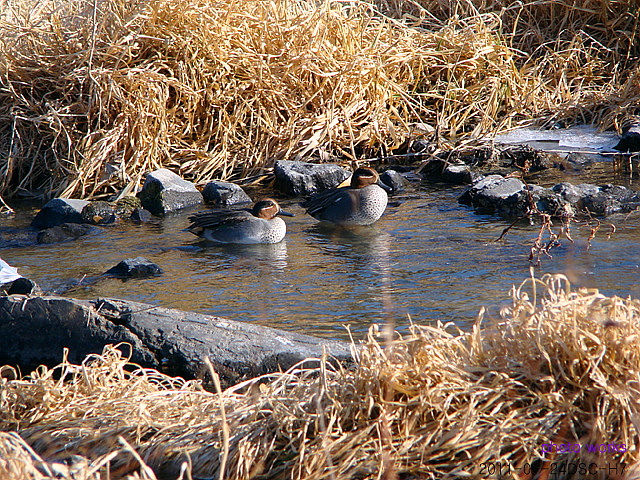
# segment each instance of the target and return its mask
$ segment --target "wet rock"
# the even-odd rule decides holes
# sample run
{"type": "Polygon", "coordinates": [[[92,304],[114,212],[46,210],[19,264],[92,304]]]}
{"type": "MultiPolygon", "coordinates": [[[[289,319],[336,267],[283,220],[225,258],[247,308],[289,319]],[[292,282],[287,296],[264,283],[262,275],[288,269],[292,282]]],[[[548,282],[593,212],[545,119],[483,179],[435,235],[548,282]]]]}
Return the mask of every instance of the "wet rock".
{"type": "Polygon", "coordinates": [[[386,185],[390,187],[393,193],[397,193],[405,191],[410,185],[410,182],[403,175],[396,171],[391,169],[385,171],[380,174],[380,180],[386,185]]]}
{"type": "Polygon", "coordinates": [[[31,224],[34,228],[43,229],[53,227],[65,223],[83,223],[81,211],[89,202],[84,200],[69,199],[61,198],[55,198],[46,203],[34,218],[31,224]]]}
{"type": "Polygon", "coordinates": [[[143,257],[135,257],[137,258],[123,260],[116,265],[105,272],[105,275],[115,276],[121,278],[143,278],[162,274],[163,270],[159,266],[143,257]]]}
{"type": "Polygon", "coordinates": [[[52,367],[60,363],[64,349],[69,347],[69,360],[74,363],[82,362],[88,353],[101,353],[105,345],[126,342],[132,346],[132,361],[152,366],[155,362],[155,357],[136,336],[127,328],[107,319],[91,308],[60,297],[26,297],[22,295],[12,295],[0,298],[0,329],[4,332],[0,339],[0,365],[16,365],[28,372],[42,364],[52,367]]]}
{"type": "Polygon", "coordinates": [[[474,183],[460,199],[460,203],[465,203],[473,206],[478,213],[484,213],[489,214],[496,213],[508,217],[520,217],[529,210],[524,202],[525,194],[525,184],[517,178],[506,178],[500,175],[489,175],[474,183]]]}
{"type": "Polygon", "coordinates": [[[538,212],[547,214],[556,217],[565,217],[574,216],[576,212],[574,206],[560,195],[551,189],[541,187],[537,185],[529,185],[526,187],[527,193],[527,200],[532,212],[538,212]]]}
{"type": "Polygon", "coordinates": [[[132,222],[139,223],[145,223],[149,222],[153,219],[153,215],[147,210],[143,208],[137,208],[131,212],[130,218],[132,222]]]}
{"type": "Polygon", "coordinates": [[[473,206],[478,213],[497,214],[507,218],[522,217],[537,213],[544,213],[553,216],[573,216],[583,214],[603,216],[618,213],[626,213],[640,208],[640,193],[625,187],[611,185],[599,186],[588,184],[575,185],[565,182],[556,185],[549,189],[534,185],[526,185],[517,178],[506,178],[499,175],[490,175],[475,182],[459,199],[460,203],[473,206]]]}
{"type": "Polygon", "coordinates": [[[246,193],[240,186],[229,182],[217,181],[211,181],[206,184],[202,192],[205,202],[218,206],[230,206],[252,202],[251,198],[246,193]]]}
{"type": "Polygon", "coordinates": [[[89,233],[92,229],[91,225],[74,223],[63,223],[63,224],[42,230],[37,234],[37,243],[42,244],[46,244],[59,243],[74,240],[89,233]]]}
{"type": "Polygon", "coordinates": [[[146,177],[145,183],[139,195],[143,207],[155,215],[163,215],[167,213],[203,203],[203,199],[202,195],[196,188],[194,184],[183,179],[168,169],[162,168],[152,172],[148,173],[146,177]]]}
{"type": "Polygon", "coordinates": [[[126,196],[119,199],[113,204],[115,209],[116,217],[124,219],[129,219],[137,209],[142,209],[142,205],[140,199],[134,196],[126,196]]]}
{"type": "Polygon", "coordinates": [[[443,169],[441,176],[442,181],[453,184],[457,185],[470,184],[478,175],[471,171],[467,165],[461,164],[449,164],[443,169]]]}
{"type": "Polygon", "coordinates": [[[334,188],[349,177],[352,173],[335,164],[315,164],[303,162],[279,160],[275,164],[274,170],[275,174],[275,182],[274,187],[281,192],[287,195],[305,197],[317,192],[330,188],[334,188]]]}
{"type": "Polygon", "coordinates": [[[352,357],[349,344],[216,317],[112,299],[103,299],[88,301],[49,296],[28,298],[20,295],[0,297],[0,365],[16,365],[26,372],[42,364],[52,366],[60,364],[64,348],[69,348],[69,361],[80,364],[88,354],[101,353],[105,345],[127,342],[126,353],[131,349],[131,360],[137,364],[187,378],[203,378],[208,373],[203,360],[210,358],[225,387],[251,377],[287,369],[303,359],[322,356],[324,348],[330,356],[342,362],[350,362],[352,357]]]}
{"type": "Polygon", "coordinates": [[[457,185],[469,184],[479,176],[472,172],[470,168],[464,163],[451,163],[446,160],[438,158],[433,158],[424,163],[419,170],[422,177],[425,180],[444,182],[457,185]]]}
{"type": "Polygon", "coordinates": [[[635,123],[626,128],[621,136],[619,141],[613,148],[619,151],[624,152],[636,152],[640,151],[640,123],[635,123]]]}
{"type": "Polygon", "coordinates": [[[499,152],[500,162],[503,166],[516,168],[526,174],[543,170],[550,168],[553,164],[549,156],[538,150],[526,144],[524,145],[518,145],[508,146],[499,152]]]}
{"type": "Polygon", "coordinates": [[[588,184],[573,185],[564,181],[563,183],[555,185],[552,189],[573,205],[578,211],[585,212],[595,215],[601,215],[605,216],[617,213],[625,213],[630,212],[640,207],[640,193],[622,186],[607,185],[599,186],[588,184]]]}
{"type": "Polygon", "coordinates": [[[37,284],[33,281],[27,278],[21,277],[7,284],[1,285],[0,288],[4,294],[9,295],[33,295],[40,294],[41,290],[37,284]]]}
{"type": "Polygon", "coordinates": [[[499,175],[489,175],[478,180],[460,197],[459,201],[464,204],[472,205],[478,213],[489,214],[495,213],[508,218],[526,215],[530,208],[530,204],[527,197],[527,190],[525,184],[520,180],[516,178],[506,178],[499,175]]]}
{"type": "Polygon", "coordinates": [[[568,182],[563,182],[552,187],[552,190],[560,195],[570,203],[576,206],[585,196],[594,195],[599,192],[599,187],[591,184],[581,184],[575,185],[568,182]]]}
{"type": "Polygon", "coordinates": [[[83,207],[81,214],[83,222],[86,223],[96,225],[103,225],[115,222],[116,218],[114,205],[105,201],[92,201],[83,207]]]}

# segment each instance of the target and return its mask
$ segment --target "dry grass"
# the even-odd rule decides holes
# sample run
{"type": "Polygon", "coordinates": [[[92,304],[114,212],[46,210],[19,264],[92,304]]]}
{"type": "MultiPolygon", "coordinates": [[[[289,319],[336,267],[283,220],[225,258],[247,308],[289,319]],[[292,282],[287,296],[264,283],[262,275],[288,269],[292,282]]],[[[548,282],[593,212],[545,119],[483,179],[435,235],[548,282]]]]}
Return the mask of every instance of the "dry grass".
{"type": "Polygon", "coordinates": [[[585,8],[548,0],[528,4],[493,2],[477,8],[471,2],[377,1],[379,8],[404,20],[386,17],[365,1],[245,0],[0,0],[0,195],[7,197],[34,190],[50,196],[94,197],[129,194],[139,188],[143,173],[163,165],[194,181],[243,176],[271,166],[275,158],[308,158],[324,152],[351,161],[392,150],[416,133],[415,123],[438,126],[440,135],[452,141],[505,129],[515,122],[542,117],[550,121],[600,121],[603,127],[615,126],[623,116],[638,112],[638,13],[631,1],[610,2],[591,0],[585,8]],[[557,31],[569,31],[569,38],[558,37],[557,31]],[[458,15],[451,18],[445,3],[458,15]]]}
{"type": "Polygon", "coordinates": [[[383,341],[373,330],[353,370],[333,370],[327,362],[311,360],[284,373],[254,379],[219,393],[204,392],[197,382],[172,378],[128,364],[113,347],[77,366],[64,361],[56,370],[40,370],[23,379],[4,380],[0,387],[0,466],[0,475],[4,480],[53,478],[49,472],[60,471],[60,478],[270,478],[274,479],[393,478],[487,478],[486,462],[510,464],[511,474],[499,478],[586,478],[558,465],[595,465],[587,478],[639,478],[632,468],[638,463],[640,392],[640,301],[603,296],[596,291],[571,292],[563,277],[550,277],[514,289],[512,306],[503,310],[500,318],[484,327],[481,316],[472,332],[462,333],[451,326],[416,327],[412,334],[383,341]],[[583,445],[579,454],[543,453],[543,445],[551,443],[583,445]],[[624,444],[626,452],[588,453],[585,444],[624,444]],[[607,467],[618,464],[617,472],[608,472],[607,467]]]}

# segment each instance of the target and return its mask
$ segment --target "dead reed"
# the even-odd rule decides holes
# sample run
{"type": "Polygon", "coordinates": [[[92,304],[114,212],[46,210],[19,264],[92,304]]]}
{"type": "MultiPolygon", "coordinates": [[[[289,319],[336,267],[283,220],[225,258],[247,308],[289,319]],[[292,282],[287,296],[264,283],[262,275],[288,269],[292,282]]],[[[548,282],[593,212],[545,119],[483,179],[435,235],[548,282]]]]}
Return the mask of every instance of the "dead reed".
{"type": "Polygon", "coordinates": [[[47,196],[100,197],[129,194],[139,187],[144,173],[163,165],[196,182],[251,174],[270,167],[275,158],[338,157],[349,162],[395,149],[416,133],[416,122],[438,126],[441,138],[452,140],[498,131],[519,121],[540,118],[556,121],[599,121],[603,127],[616,126],[621,117],[638,111],[638,12],[631,1],[590,0],[585,8],[548,0],[528,4],[448,2],[406,1],[393,2],[276,0],[0,0],[0,196],[8,197],[35,191],[47,196]],[[401,18],[396,20],[377,11],[378,7],[401,18]],[[557,32],[576,33],[565,40],[557,32]]]}
{"type": "Polygon", "coordinates": [[[640,381],[640,301],[603,296],[596,291],[571,291],[563,276],[528,281],[512,292],[513,302],[495,321],[479,318],[472,332],[464,333],[449,325],[415,328],[411,333],[384,340],[374,329],[359,350],[355,369],[334,369],[324,359],[307,361],[286,372],[253,379],[219,393],[204,392],[198,382],[173,378],[129,364],[114,346],[76,366],[65,361],[54,370],[41,369],[24,378],[5,378],[0,385],[0,476],[8,480],[61,478],[113,479],[126,478],[268,478],[272,479],[395,478],[585,478],[577,469],[590,468],[588,478],[637,478],[640,381]],[[573,445],[573,453],[559,451],[559,445],[573,445]],[[587,445],[596,445],[597,451],[589,452],[587,445]]]}

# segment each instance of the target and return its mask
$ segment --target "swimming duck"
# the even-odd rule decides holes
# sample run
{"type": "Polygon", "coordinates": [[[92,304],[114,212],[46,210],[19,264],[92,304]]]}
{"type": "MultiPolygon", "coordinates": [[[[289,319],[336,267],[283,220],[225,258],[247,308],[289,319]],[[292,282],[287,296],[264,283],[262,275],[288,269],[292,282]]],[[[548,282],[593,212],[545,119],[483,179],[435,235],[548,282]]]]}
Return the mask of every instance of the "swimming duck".
{"type": "Polygon", "coordinates": [[[369,225],[378,220],[386,209],[388,198],[387,192],[391,189],[380,181],[378,173],[374,169],[367,167],[360,167],[353,172],[349,186],[335,188],[323,191],[313,196],[301,205],[306,208],[306,213],[319,220],[344,225],[369,225]]]}
{"type": "Polygon", "coordinates": [[[282,241],[286,233],[286,225],[283,219],[277,217],[278,215],[293,216],[293,214],[283,211],[275,200],[269,198],[256,202],[252,209],[232,210],[225,210],[200,212],[188,218],[191,222],[189,230],[195,234],[213,242],[224,243],[253,244],[273,244],[282,241]]]}

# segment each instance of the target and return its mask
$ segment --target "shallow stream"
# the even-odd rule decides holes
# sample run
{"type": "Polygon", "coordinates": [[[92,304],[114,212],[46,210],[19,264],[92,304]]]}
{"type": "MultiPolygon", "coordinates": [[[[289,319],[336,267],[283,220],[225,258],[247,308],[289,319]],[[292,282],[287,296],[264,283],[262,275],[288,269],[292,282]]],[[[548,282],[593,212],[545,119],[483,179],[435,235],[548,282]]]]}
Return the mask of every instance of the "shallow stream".
{"type": "MultiPolygon", "coordinates": [[[[64,294],[76,298],[115,297],[245,321],[333,338],[348,338],[347,325],[356,338],[361,338],[372,324],[390,322],[402,330],[411,322],[422,324],[451,321],[466,329],[473,323],[481,307],[487,307],[489,316],[497,316],[499,308],[509,304],[509,290],[530,276],[529,250],[540,229],[538,225],[517,224],[502,240],[496,241],[509,223],[494,216],[479,215],[456,201],[466,187],[423,185],[409,193],[392,197],[385,215],[371,227],[343,228],[320,225],[299,207],[296,200],[281,200],[282,206],[297,216],[285,219],[289,228],[285,241],[276,245],[236,246],[208,246],[186,230],[190,211],[168,216],[159,222],[139,225],[124,223],[96,228],[90,234],[73,242],[49,245],[15,245],[21,229],[28,227],[36,209],[21,209],[16,216],[0,219],[4,238],[12,238],[12,245],[1,250],[0,256],[47,291],[60,289],[68,282],[98,275],[125,258],[144,256],[165,270],[162,276],[124,281],[106,277],[92,285],[75,287],[64,294]]],[[[595,238],[588,245],[589,229],[573,226],[573,244],[565,239],[534,269],[537,278],[546,273],[567,275],[573,286],[597,288],[604,294],[640,298],[640,234],[639,214],[606,218],[595,238]],[[609,239],[607,223],[615,223],[616,231],[609,239]]],[[[605,158],[593,165],[571,171],[546,172],[535,180],[546,187],[565,180],[575,183],[612,183],[640,190],[638,179],[605,158]]]]}

